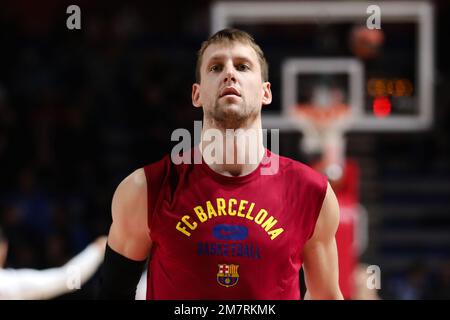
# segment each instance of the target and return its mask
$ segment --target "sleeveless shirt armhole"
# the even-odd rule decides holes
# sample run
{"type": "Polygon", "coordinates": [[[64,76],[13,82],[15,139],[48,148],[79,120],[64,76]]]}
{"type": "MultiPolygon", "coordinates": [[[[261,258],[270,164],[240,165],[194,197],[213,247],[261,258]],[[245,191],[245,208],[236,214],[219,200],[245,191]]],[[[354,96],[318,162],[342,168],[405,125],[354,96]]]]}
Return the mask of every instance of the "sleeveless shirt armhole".
{"type": "Polygon", "coordinates": [[[317,184],[316,186],[317,190],[317,202],[316,209],[314,213],[312,227],[308,236],[307,239],[308,240],[313,236],[319,215],[322,208],[323,204],[326,194],[328,185],[328,181],[327,177],[321,174],[320,175],[320,179],[317,184]]]}
{"type": "Polygon", "coordinates": [[[162,194],[163,184],[164,186],[167,176],[170,171],[170,156],[165,156],[160,160],[147,165],[144,168],[146,178],[147,186],[147,217],[148,215],[147,223],[150,233],[154,225],[156,212],[159,200],[162,194]]]}

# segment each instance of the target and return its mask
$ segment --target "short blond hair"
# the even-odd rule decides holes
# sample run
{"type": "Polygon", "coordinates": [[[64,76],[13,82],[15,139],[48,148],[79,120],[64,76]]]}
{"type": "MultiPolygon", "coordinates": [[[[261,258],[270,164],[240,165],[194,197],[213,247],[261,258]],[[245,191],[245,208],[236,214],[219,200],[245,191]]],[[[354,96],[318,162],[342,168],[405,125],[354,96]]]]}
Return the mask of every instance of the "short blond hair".
{"type": "Polygon", "coordinates": [[[196,75],[196,80],[199,84],[201,80],[201,74],[200,70],[202,62],[203,55],[208,46],[212,44],[223,43],[227,43],[238,42],[250,45],[255,51],[258,57],[259,62],[261,67],[261,76],[264,81],[268,81],[268,64],[263,52],[259,45],[255,41],[253,37],[248,33],[244,31],[237,29],[231,28],[227,28],[217,32],[213,35],[207,40],[203,42],[200,49],[197,54],[196,75]]]}

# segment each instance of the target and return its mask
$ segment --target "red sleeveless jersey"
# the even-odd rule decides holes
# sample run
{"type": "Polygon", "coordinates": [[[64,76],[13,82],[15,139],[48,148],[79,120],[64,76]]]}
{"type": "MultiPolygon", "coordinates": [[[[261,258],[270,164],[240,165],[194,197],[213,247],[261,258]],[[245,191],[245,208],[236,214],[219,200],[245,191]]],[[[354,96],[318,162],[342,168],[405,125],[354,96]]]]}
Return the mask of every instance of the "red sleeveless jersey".
{"type": "Polygon", "coordinates": [[[159,161],[144,167],[148,185],[148,218],[151,238],[153,242],[148,269],[147,290],[147,299],[261,299],[300,299],[299,272],[302,265],[302,251],[307,240],[311,237],[325,196],[327,185],[327,178],[302,163],[272,153],[267,149],[264,159],[253,172],[245,176],[233,177],[224,176],[215,172],[206,164],[174,164],[168,155],[159,161]]]}

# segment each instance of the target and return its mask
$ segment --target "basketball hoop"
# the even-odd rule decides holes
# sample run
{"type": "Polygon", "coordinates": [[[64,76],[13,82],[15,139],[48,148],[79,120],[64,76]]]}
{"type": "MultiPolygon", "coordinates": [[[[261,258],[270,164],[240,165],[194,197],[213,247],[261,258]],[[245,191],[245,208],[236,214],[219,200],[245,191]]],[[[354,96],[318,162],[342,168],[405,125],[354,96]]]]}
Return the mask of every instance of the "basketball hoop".
{"type": "Polygon", "coordinates": [[[304,131],[304,136],[301,142],[301,149],[307,153],[319,153],[323,154],[320,169],[331,181],[337,181],[342,177],[345,158],[345,140],[344,135],[345,129],[351,124],[351,114],[349,106],[342,103],[329,106],[322,106],[311,104],[298,104],[292,107],[293,114],[304,131]]]}
{"type": "Polygon", "coordinates": [[[346,119],[349,115],[349,109],[348,105],[344,104],[338,104],[328,107],[324,107],[307,104],[297,104],[293,109],[298,117],[305,119],[310,122],[319,130],[327,130],[334,125],[336,125],[342,119],[346,119]]]}

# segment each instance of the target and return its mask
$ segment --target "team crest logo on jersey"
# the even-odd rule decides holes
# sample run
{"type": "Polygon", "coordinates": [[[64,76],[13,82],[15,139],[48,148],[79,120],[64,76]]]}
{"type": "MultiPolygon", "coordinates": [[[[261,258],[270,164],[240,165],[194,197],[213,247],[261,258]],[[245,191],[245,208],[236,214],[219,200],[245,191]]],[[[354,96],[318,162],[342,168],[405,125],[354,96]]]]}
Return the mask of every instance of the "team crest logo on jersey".
{"type": "Polygon", "coordinates": [[[231,287],[236,285],[239,279],[239,276],[238,271],[239,265],[229,264],[231,265],[225,264],[219,264],[218,267],[217,280],[220,285],[227,287],[231,287]]]}

